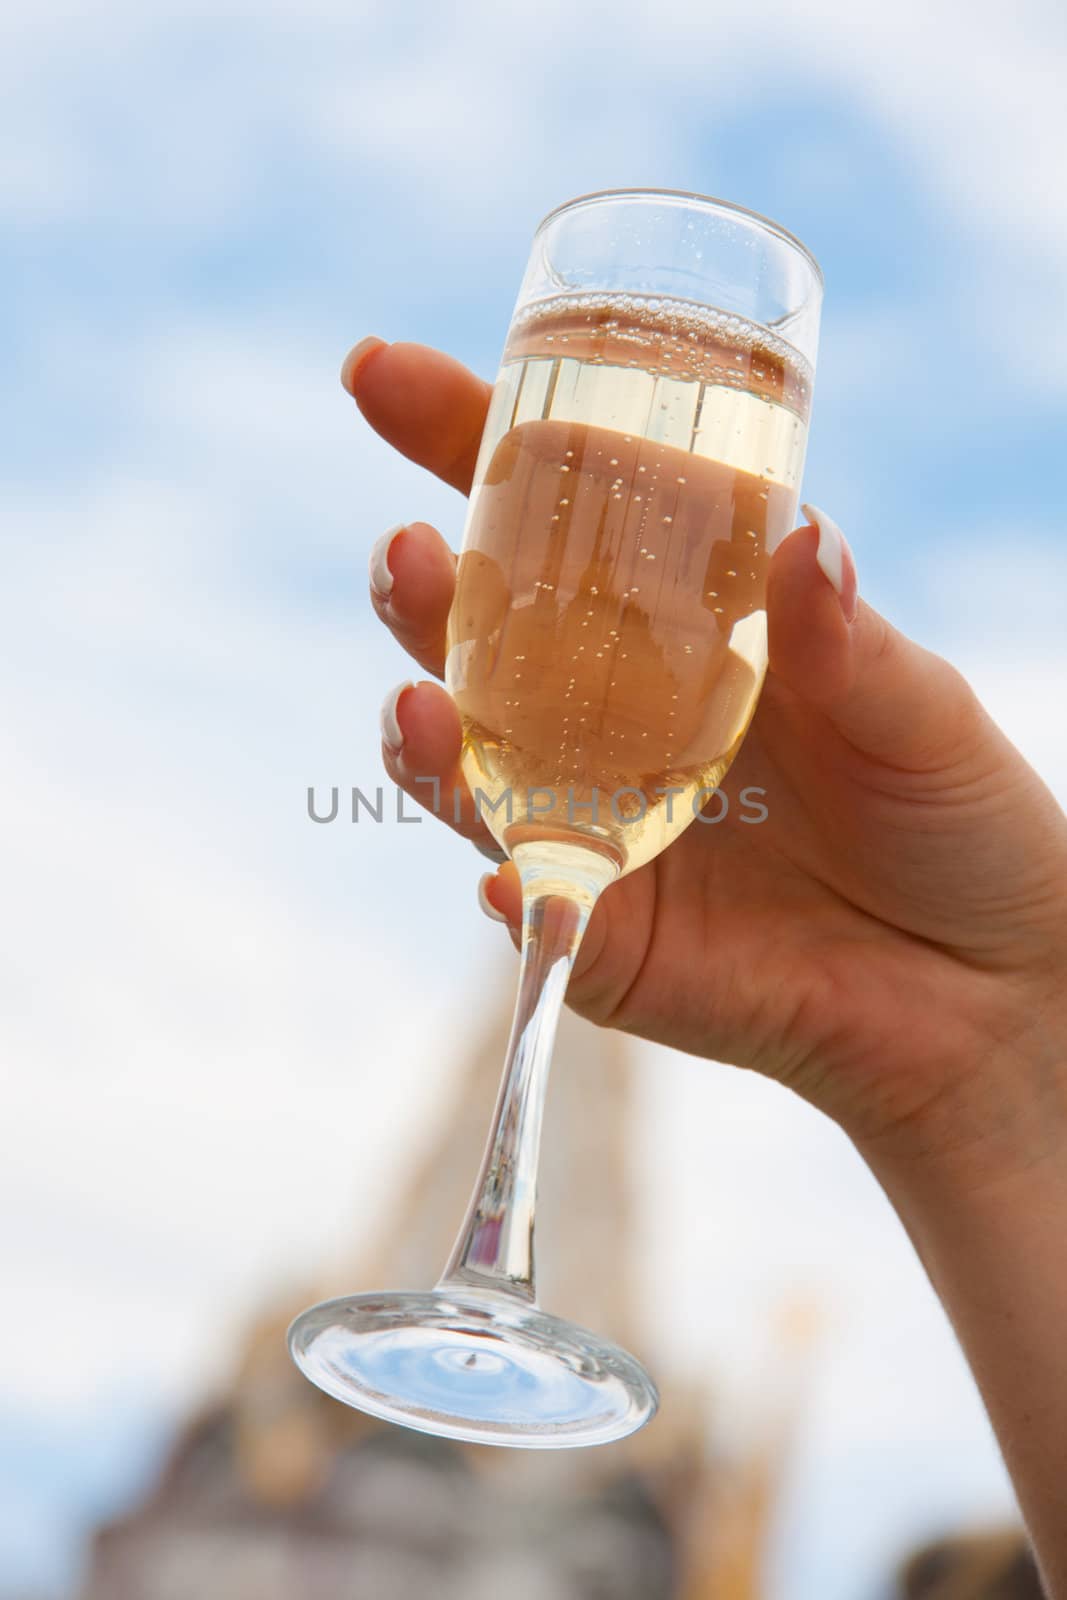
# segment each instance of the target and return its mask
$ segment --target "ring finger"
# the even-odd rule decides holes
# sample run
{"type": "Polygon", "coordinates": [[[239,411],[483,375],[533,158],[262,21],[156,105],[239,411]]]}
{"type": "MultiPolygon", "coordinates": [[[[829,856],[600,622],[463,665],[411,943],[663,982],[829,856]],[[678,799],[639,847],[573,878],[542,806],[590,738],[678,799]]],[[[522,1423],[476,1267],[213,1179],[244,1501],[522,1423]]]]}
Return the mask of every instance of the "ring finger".
{"type": "Polygon", "coordinates": [[[417,684],[403,683],[390,692],[382,708],[382,756],[389,777],[411,797],[481,849],[495,850],[495,842],[475,805],[461,770],[462,730],[459,714],[451,697],[440,685],[426,681],[417,684]]]}
{"type": "Polygon", "coordinates": [[[418,521],[393,527],[380,537],[372,548],[369,565],[370,595],[375,612],[401,645],[423,669],[440,679],[444,675],[446,624],[455,589],[456,558],[439,532],[427,523],[418,521]]]}

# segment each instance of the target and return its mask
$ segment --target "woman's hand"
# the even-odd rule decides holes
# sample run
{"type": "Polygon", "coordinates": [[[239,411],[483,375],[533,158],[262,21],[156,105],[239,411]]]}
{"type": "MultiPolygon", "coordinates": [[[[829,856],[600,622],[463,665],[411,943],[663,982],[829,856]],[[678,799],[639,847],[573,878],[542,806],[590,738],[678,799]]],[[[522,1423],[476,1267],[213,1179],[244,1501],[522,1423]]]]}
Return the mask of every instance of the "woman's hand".
{"type": "MultiPolygon", "coordinates": [[[[1067,1129],[1064,1074],[1048,1064],[1053,1011],[1062,1015],[1067,943],[1067,823],[1051,796],[949,664],[904,637],[857,597],[851,555],[831,523],[797,529],[771,559],[768,590],[770,670],[756,715],[728,783],[736,802],[718,825],[696,822],[657,860],[611,887],[598,905],[578,957],[568,1002],[588,1018],[694,1053],[758,1069],[790,1086],[839,1121],[865,1151],[949,1153],[976,1183],[1040,1158],[1053,1130],[1067,1129]],[[766,820],[735,804],[744,788],[759,788],[766,820]]],[[[445,355],[420,346],[366,341],[347,361],[343,379],[369,422],[388,442],[460,490],[468,489],[491,388],[445,355]]],[[[377,546],[372,561],[372,601],[379,617],[424,670],[440,680],[456,560],[435,529],[413,522],[377,546]]],[[[391,778],[426,805],[436,777],[444,795],[463,791],[460,832],[488,840],[459,773],[461,735],[458,714],[443,687],[424,681],[391,697],[383,756],[391,778]]],[[[517,875],[506,865],[484,891],[515,931],[521,918],[517,875]]]]}

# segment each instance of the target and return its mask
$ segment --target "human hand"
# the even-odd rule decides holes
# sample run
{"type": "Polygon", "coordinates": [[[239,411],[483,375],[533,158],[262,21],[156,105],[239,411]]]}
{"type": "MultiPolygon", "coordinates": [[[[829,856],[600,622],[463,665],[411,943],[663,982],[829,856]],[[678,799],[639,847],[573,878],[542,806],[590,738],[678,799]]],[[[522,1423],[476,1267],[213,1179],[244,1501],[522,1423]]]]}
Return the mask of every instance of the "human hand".
{"type": "MultiPolygon", "coordinates": [[[[982,1183],[1041,1158],[1054,1136],[1067,1147],[1063,1052],[1055,1053],[1067,948],[1062,908],[1067,884],[1067,822],[1052,797],[949,664],[906,638],[856,596],[852,557],[831,526],[803,526],[784,541],[771,560],[767,597],[770,669],[756,715],[731,774],[729,789],[761,788],[768,817],[756,827],[733,811],[715,828],[693,823],[660,857],[605,892],[586,931],[569,990],[569,1004],[588,1018],[701,1055],[758,1069],[791,1087],[839,1121],[876,1165],[928,1157],[952,1161],[966,1182],[982,1183]]],[[[491,387],[446,356],[421,346],[364,341],[346,362],[343,378],[370,424],[393,446],[463,492],[469,488],[491,387]]],[[[455,559],[436,530],[416,521],[375,547],[371,603],[399,642],[434,679],[443,675],[445,626],[454,586],[455,559]]],[[[443,687],[424,681],[390,698],[383,758],[392,780],[425,804],[435,777],[444,795],[461,792],[460,833],[486,841],[459,769],[461,733],[457,711],[443,687]]],[[[487,902],[517,931],[521,905],[515,869],[507,864],[484,887],[487,902]]]]}

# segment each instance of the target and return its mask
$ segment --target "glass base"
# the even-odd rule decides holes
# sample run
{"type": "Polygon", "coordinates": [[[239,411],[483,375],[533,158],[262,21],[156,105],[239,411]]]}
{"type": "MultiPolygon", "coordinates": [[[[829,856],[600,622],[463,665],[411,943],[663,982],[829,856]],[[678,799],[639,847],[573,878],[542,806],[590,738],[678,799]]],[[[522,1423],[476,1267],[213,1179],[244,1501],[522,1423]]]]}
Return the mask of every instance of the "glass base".
{"type": "Polygon", "coordinates": [[[426,1293],[373,1293],[331,1300],[302,1313],[289,1329],[289,1347],[295,1363],[310,1380],[333,1397],[377,1417],[418,1430],[471,1442],[532,1448],[562,1448],[605,1443],[622,1438],[648,1422],[658,1407],[658,1391],[640,1364],[620,1348],[567,1321],[546,1314],[527,1301],[502,1292],[451,1286],[426,1293]]]}

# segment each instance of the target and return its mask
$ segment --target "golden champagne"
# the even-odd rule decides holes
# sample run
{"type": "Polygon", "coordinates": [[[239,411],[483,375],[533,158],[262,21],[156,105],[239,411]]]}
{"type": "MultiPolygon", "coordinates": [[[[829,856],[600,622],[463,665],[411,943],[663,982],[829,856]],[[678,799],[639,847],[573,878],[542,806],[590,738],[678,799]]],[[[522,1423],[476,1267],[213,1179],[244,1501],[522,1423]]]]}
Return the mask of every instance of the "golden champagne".
{"type": "Polygon", "coordinates": [[[751,720],[766,668],[765,584],[769,554],[794,524],[810,400],[811,370],[786,342],[744,319],[674,300],[570,295],[535,306],[515,319],[491,405],[478,463],[448,637],[447,679],[464,727],[463,771],[489,827],[507,849],[532,839],[580,843],[610,855],[627,872],[650,860],[690,823],[725,774],[751,720]]]}

